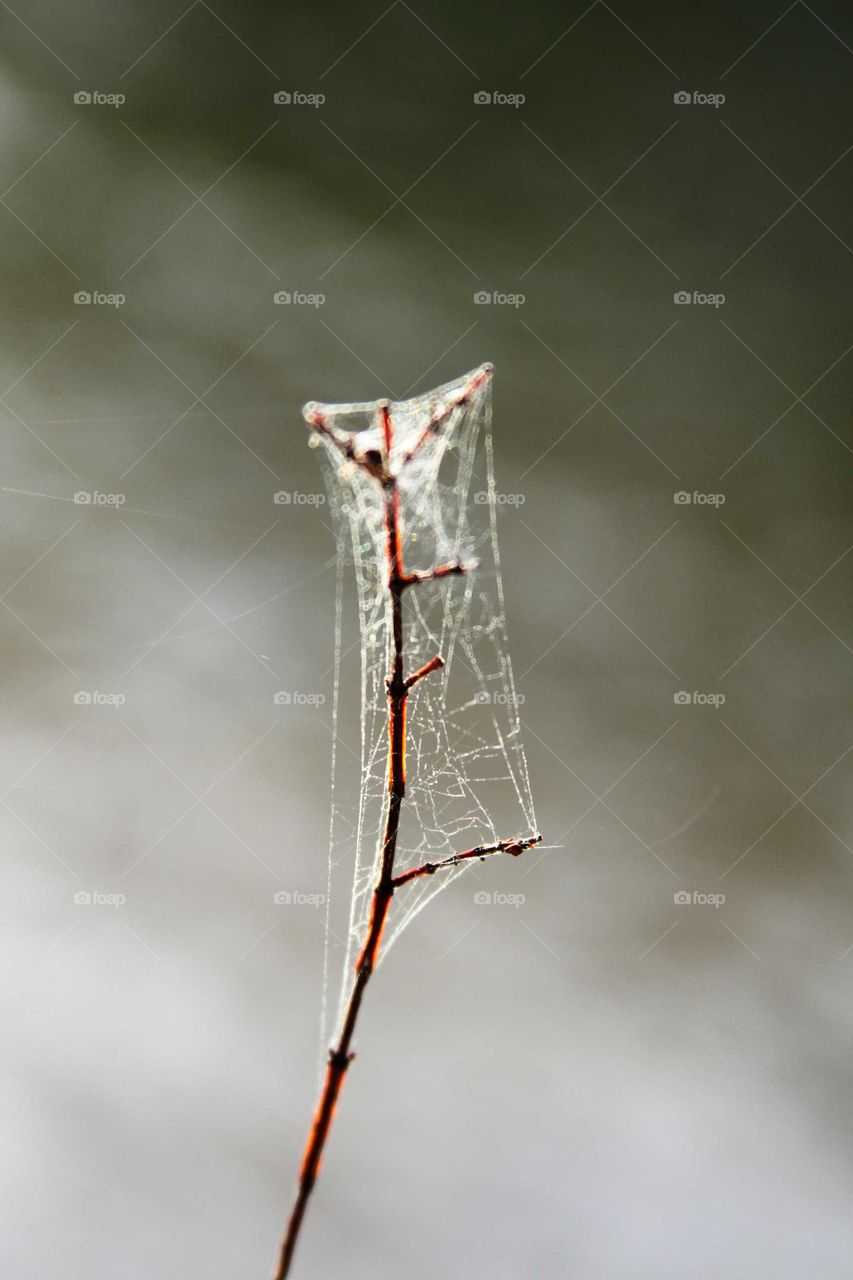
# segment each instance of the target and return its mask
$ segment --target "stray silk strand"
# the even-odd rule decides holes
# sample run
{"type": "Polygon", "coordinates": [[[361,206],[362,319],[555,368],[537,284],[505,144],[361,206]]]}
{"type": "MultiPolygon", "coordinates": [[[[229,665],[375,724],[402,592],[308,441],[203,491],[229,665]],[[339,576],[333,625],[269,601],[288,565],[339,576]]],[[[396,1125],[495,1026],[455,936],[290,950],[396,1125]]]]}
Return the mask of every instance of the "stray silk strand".
{"type": "MultiPolygon", "coordinates": [[[[273,1280],[284,1280],[289,1274],[307,1204],[320,1170],[323,1154],[347,1070],[355,1056],[351,1047],[366,987],[377,964],[383,934],[395,890],[411,882],[471,860],[498,854],[517,856],[541,841],[539,833],[493,841],[420,865],[395,876],[394,867],[406,783],[407,703],[412,687],[444,666],[444,657],[436,655],[407,677],[404,670],[403,596],[407,590],[426,582],[467,573],[469,567],[457,559],[425,571],[407,572],[404,568],[398,472],[392,469],[394,430],[389,403],[381,401],[377,407],[384,450],[359,454],[353,434],[342,438],[330,431],[320,410],[311,413],[308,425],[331,441],[346,459],[370,475],[382,490],[387,601],[390,617],[390,654],[386,680],[388,741],[387,748],[387,797],[378,877],[373,890],[368,924],[355,968],[355,977],[337,1042],[329,1053],[325,1076],[303,1155],[293,1204],[273,1280]]],[[[434,412],[416,441],[403,456],[398,469],[406,467],[432,438],[438,435],[453,410],[465,404],[491,373],[491,366],[483,366],[451,401],[434,412]]]]}

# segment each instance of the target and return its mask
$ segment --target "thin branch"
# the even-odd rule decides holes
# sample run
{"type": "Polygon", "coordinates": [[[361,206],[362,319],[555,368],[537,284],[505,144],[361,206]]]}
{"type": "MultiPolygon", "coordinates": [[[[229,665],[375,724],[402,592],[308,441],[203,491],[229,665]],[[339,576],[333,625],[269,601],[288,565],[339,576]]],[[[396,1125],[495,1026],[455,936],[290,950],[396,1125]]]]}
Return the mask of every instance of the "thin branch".
{"type": "Polygon", "coordinates": [[[409,572],[400,576],[399,583],[403,587],[456,575],[463,575],[471,571],[477,566],[472,563],[466,564],[458,560],[440,565],[430,570],[409,572]]]}
{"type": "Polygon", "coordinates": [[[455,409],[466,405],[471,396],[492,373],[494,367],[490,364],[485,364],[474,374],[464,388],[433,414],[421,435],[414,445],[404,456],[404,463],[411,462],[423,445],[433,436],[437,434],[447,421],[455,409]]]}
{"type": "Polygon", "coordinates": [[[359,450],[356,433],[346,433],[342,438],[329,426],[319,406],[306,406],[306,419],[310,427],[325,436],[349,460],[381,484],[384,507],[385,559],[387,602],[390,624],[390,662],[386,682],[388,710],[388,762],[387,803],[377,876],[364,941],[356,963],[355,978],[337,1044],[330,1050],[326,1073],[304,1151],[292,1208],[283,1240],[274,1280],[287,1278],[309,1198],[315,1184],[344,1078],[354,1056],[351,1045],[366,987],[377,964],[383,932],[395,890],[409,881],[469,859],[504,853],[516,856],[540,841],[541,836],[515,837],[461,852],[439,862],[427,863],[395,878],[394,865],[406,779],[406,714],[409,692],[421,680],[444,666],[444,659],[438,654],[406,678],[404,667],[403,596],[407,587],[466,573],[470,567],[458,560],[421,571],[408,572],[404,569],[398,474],[430,437],[436,434],[455,408],[462,406],[491,373],[491,365],[484,365],[465,387],[433,415],[415,445],[404,456],[396,472],[392,467],[394,433],[389,402],[379,401],[377,408],[384,449],[359,450]]]}
{"type": "Polygon", "coordinates": [[[318,410],[306,406],[305,417],[307,424],[330,441],[344,456],[348,460],[357,462],[352,435],[345,440],[341,440],[331,429],[326,422],[323,414],[318,410]]]}
{"type": "Polygon", "coordinates": [[[488,857],[497,854],[506,854],[516,857],[541,842],[542,837],[539,833],[525,837],[517,836],[478,846],[452,855],[436,862],[427,862],[395,877],[392,882],[395,889],[423,876],[432,875],[438,871],[455,866],[464,861],[475,859],[484,860],[488,857]]]}
{"type": "MultiPolygon", "coordinates": [[[[394,485],[400,470],[410,463],[425,443],[439,432],[449,419],[455,409],[466,406],[473,394],[491,375],[494,367],[490,364],[484,364],[474,373],[465,386],[434,412],[414,445],[403,455],[396,472],[392,469],[391,444],[393,437],[390,414],[390,401],[380,400],[377,406],[385,443],[384,457],[377,449],[361,450],[357,449],[358,432],[347,432],[342,438],[330,427],[321,408],[312,402],[306,405],[303,412],[307,425],[329,440],[347,460],[355,464],[387,487],[394,485]]],[[[441,566],[426,576],[444,576],[443,572],[465,572],[460,568],[450,570],[441,566]]]]}
{"type": "Polygon", "coordinates": [[[439,655],[436,655],[425,664],[406,679],[405,684],[409,691],[419,681],[433,672],[442,669],[445,665],[445,659],[439,655]]]}
{"type": "MultiPolygon", "coordinates": [[[[388,703],[388,800],[381,849],[380,871],[373,895],[365,939],[356,964],[356,976],[338,1043],[330,1052],[326,1075],[305,1148],[294,1202],[283,1243],[275,1280],[283,1280],[288,1275],[305,1210],[316,1179],[343,1080],[354,1055],[350,1048],[364,993],[376,965],[383,931],[394,892],[393,869],[405,783],[406,704],[411,686],[404,676],[404,653],[402,598],[405,588],[419,580],[404,572],[399,493],[390,465],[393,442],[393,428],[388,402],[380,402],[378,408],[385,446],[384,457],[357,455],[353,443],[344,444],[328,429],[320,413],[312,413],[309,423],[332,439],[344,454],[377,478],[383,486],[386,567],[391,627],[391,661],[386,683],[388,703]]],[[[427,674],[424,668],[414,674],[418,679],[427,674]]],[[[436,671],[438,664],[435,659],[427,666],[436,671]]]]}

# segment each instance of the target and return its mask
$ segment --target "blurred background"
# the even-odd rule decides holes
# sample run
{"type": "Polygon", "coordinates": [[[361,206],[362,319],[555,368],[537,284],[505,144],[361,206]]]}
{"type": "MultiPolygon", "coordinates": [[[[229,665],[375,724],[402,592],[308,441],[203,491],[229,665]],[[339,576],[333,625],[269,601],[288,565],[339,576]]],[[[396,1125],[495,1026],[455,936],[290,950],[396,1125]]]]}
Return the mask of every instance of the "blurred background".
{"type": "Polygon", "coordinates": [[[4,1271],[17,1277],[254,1278],[271,1270],[316,1092],[328,820],[335,553],[316,456],[307,450],[302,401],[405,397],[492,359],[500,531],[511,640],[541,831],[554,850],[477,866],[418,917],[373,983],[359,1030],[358,1051],[297,1257],[298,1276],[611,1280],[841,1280],[849,1275],[853,997],[850,384],[853,361],[850,84],[853,20],[841,3],[730,3],[350,4],[16,0],[3,6],[2,331],[2,839],[4,1271]]]}

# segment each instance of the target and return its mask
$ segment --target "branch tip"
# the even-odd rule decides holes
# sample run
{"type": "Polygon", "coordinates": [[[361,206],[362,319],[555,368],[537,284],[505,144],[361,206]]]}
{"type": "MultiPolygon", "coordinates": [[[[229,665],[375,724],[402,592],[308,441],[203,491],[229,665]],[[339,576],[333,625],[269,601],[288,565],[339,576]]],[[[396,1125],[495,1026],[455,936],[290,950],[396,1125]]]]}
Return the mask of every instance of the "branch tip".
{"type": "Polygon", "coordinates": [[[515,836],[490,843],[479,845],[435,862],[426,862],[392,879],[392,887],[396,889],[420,877],[434,874],[438,871],[455,866],[466,860],[483,860],[491,855],[503,853],[516,857],[541,842],[542,836],[538,832],[528,836],[515,836]]]}
{"type": "Polygon", "coordinates": [[[476,562],[467,563],[458,560],[439,565],[430,570],[420,571],[414,571],[398,576],[393,584],[399,588],[403,588],[421,583],[440,579],[451,576],[464,575],[476,567],[476,562]]]}
{"type": "Polygon", "coordinates": [[[405,688],[407,692],[419,681],[433,672],[442,669],[445,665],[445,659],[440,655],[436,655],[404,681],[405,688]]]}

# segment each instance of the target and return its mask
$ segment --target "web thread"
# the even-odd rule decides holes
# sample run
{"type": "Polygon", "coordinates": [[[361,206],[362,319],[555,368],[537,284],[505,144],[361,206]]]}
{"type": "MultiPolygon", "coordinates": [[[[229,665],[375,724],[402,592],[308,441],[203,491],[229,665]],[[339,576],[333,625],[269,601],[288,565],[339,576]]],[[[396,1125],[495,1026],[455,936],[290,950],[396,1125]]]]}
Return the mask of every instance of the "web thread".
{"type": "MultiPolygon", "coordinates": [[[[411,399],[391,404],[405,570],[411,572],[459,561],[468,567],[466,574],[421,582],[405,593],[403,609],[404,656],[407,675],[440,654],[445,665],[413,686],[408,705],[406,787],[394,873],[537,828],[508,643],[498,539],[491,427],[491,379],[487,377],[443,418],[479,370],[411,399]],[[430,433],[429,424],[442,416],[442,430],[430,433]]],[[[344,459],[332,437],[355,439],[360,451],[381,450],[379,402],[306,406],[306,418],[319,411],[330,433],[311,437],[323,450],[325,476],[338,546],[333,703],[332,800],[328,862],[321,1042],[326,1046],[348,1003],[378,875],[387,798],[388,709],[385,683],[392,647],[381,485],[361,467],[344,459]],[[344,954],[337,1004],[327,990],[336,948],[344,954]],[[356,651],[360,656],[358,680],[343,688],[356,651]],[[359,746],[349,746],[357,722],[359,746]]],[[[381,952],[383,958],[413,919],[470,864],[464,863],[411,881],[396,892],[381,952]]]]}

